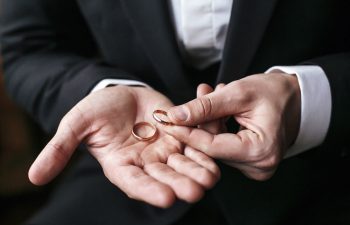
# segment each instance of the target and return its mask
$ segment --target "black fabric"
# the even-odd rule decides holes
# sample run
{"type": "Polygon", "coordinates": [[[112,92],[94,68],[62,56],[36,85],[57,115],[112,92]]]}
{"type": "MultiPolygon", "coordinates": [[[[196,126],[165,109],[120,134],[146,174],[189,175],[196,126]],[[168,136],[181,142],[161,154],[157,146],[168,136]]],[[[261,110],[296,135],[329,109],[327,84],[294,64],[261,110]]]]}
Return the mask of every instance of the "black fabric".
{"type": "Polygon", "coordinates": [[[47,225],[78,224],[118,224],[137,225],[170,224],[179,225],[194,224],[209,225],[213,224],[222,225],[228,224],[219,208],[214,207],[217,203],[210,191],[197,205],[192,206],[180,201],[176,202],[170,209],[163,210],[135,200],[131,200],[123,193],[106,179],[97,161],[86,153],[82,153],[82,155],[78,162],[64,178],[60,183],[61,184],[52,195],[47,203],[37,215],[30,220],[27,224],[43,224],[47,225]]]}
{"type": "Polygon", "coordinates": [[[218,73],[219,73],[220,63],[213,63],[215,64],[211,65],[204,69],[200,70],[188,65],[185,65],[185,69],[187,74],[190,74],[189,78],[189,82],[195,91],[198,86],[198,85],[202,83],[206,83],[214,87],[216,86],[216,81],[218,73]]]}
{"type": "Polygon", "coordinates": [[[269,1],[253,0],[235,0],[222,62],[204,71],[197,71],[187,66],[181,59],[167,2],[163,0],[75,0],[2,0],[1,27],[1,42],[7,88],[11,96],[21,105],[49,132],[53,132],[64,114],[90,91],[97,82],[105,78],[116,78],[140,80],[149,84],[169,97],[177,104],[194,98],[197,84],[204,81],[214,84],[222,82],[227,83],[253,73],[262,73],[271,66],[282,65],[312,64],[322,66],[330,82],[332,93],[332,115],[330,128],[325,142],[312,150],[282,162],[275,176],[265,183],[250,180],[232,168],[222,165],[222,179],[208,195],[209,200],[205,199],[194,207],[180,202],[168,210],[160,210],[128,199],[115,187],[108,183],[95,161],[84,157],[53,195],[45,208],[32,220],[32,224],[166,224],[196,220],[196,211],[207,208],[207,204],[218,210],[214,215],[221,215],[228,224],[240,225],[309,224],[350,224],[349,187],[346,183],[350,170],[349,158],[350,148],[347,136],[350,132],[349,106],[350,88],[349,66],[350,35],[350,0],[273,0],[269,1]]]}

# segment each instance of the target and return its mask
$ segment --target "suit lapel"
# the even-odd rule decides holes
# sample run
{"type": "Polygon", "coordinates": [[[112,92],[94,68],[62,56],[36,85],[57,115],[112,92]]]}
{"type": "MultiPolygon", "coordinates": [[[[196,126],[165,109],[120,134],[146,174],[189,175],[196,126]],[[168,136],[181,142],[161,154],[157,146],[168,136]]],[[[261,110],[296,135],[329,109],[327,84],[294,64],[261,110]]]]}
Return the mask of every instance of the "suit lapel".
{"type": "Polygon", "coordinates": [[[258,0],[234,0],[233,3],[232,14],[224,50],[223,54],[223,58],[217,81],[217,83],[223,82],[228,83],[231,81],[239,79],[245,76],[256,51],[259,45],[274,9],[277,0],[268,0],[264,1],[258,0]]]}
{"type": "Polygon", "coordinates": [[[171,92],[170,94],[176,99],[187,100],[192,94],[191,87],[186,77],[177,44],[173,27],[171,20],[167,1],[163,0],[120,0],[127,14],[132,25],[143,43],[144,47],[156,69],[161,76],[162,81],[171,92]]]}

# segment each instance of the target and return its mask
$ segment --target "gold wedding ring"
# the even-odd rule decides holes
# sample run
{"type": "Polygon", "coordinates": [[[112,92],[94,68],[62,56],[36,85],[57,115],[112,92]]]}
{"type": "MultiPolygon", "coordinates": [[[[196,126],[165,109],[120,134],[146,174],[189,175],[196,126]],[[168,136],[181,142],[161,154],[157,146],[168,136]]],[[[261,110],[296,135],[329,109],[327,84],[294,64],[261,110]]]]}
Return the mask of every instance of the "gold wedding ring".
{"type": "Polygon", "coordinates": [[[136,123],[133,127],[132,132],[133,137],[139,141],[149,141],[153,139],[157,134],[157,128],[153,125],[151,123],[145,122],[138,122],[140,123],[136,123]],[[140,129],[144,127],[146,127],[144,126],[151,128],[152,130],[151,134],[147,135],[143,136],[145,135],[140,134],[140,129]]]}
{"type": "Polygon", "coordinates": [[[165,120],[160,117],[160,115],[166,116],[167,118],[167,112],[162,110],[155,110],[152,115],[155,120],[160,123],[164,125],[173,125],[173,123],[169,121],[165,120]]]}

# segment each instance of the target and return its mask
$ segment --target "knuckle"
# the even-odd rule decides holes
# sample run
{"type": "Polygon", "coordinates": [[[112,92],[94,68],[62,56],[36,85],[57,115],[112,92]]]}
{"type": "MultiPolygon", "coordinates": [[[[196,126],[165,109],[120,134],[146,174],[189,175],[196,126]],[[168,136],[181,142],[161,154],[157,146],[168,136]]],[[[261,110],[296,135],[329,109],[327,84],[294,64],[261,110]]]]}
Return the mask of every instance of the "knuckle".
{"type": "Polygon", "coordinates": [[[233,85],[232,89],[234,92],[234,94],[235,98],[236,98],[243,102],[248,102],[252,97],[252,93],[254,93],[254,89],[252,92],[251,88],[252,89],[247,81],[243,80],[238,80],[234,82],[233,81],[233,85]]]}
{"type": "MultiPolygon", "coordinates": [[[[175,138],[174,137],[170,137],[165,140],[164,141],[164,145],[168,146],[168,149],[172,151],[170,152],[176,152],[182,149],[183,144],[175,138]]],[[[159,150],[161,150],[161,152],[163,152],[163,148],[159,150]]]]}
{"type": "Polygon", "coordinates": [[[221,172],[218,166],[214,163],[213,162],[210,168],[210,171],[213,173],[216,178],[217,176],[217,180],[219,180],[221,176],[221,172]]]}
{"type": "Polygon", "coordinates": [[[197,201],[201,198],[203,194],[203,189],[202,191],[200,187],[199,189],[199,186],[192,185],[192,186],[186,189],[183,194],[185,199],[189,202],[192,203],[196,202],[197,201]]]}
{"type": "Polygon", "coordinates": [[[183,159],[182,159],[180,154],[178,153],[173,153],[168,156],[168,161],[172,162],[177,161],[183,162],[183,159]]]}
{"type": "Polygon", "coordinates": [[[280,150],[277,148],[270,148],[265,151],[265,156],[260,162],[260,168],[266,171],[270,171],[274,170],[278,166],[280,162],[282,157],[281,158],[280,150]]]}
{"type": "Polygon", "coordinates": [[[131,199],[138,200],[138,199],[134,193],[130,193],[130,192],[125,194],[131,199]]]}
{"type": "Polygon", "coordinates": [[[199,113],[200,113],[205,117],[211,115],[212,109],[213,106],[212,101],[209,97],[205,96],[204,96],[200,98],[199,98],[197,102],[197,106],[199,113]]]}
{"type": "Polygon", "coordinates": [[[272,144],[266,144],[259,142],[251,141],[249,145],[249,143],[246,144],[251,146],[248,147],[248,157],[250,162],[256,162],[268,168],[276,167],[278,164],[281,158],[279,152],[280,152],[279,148],[272,144]]]}
{"type": "Polygon", "coordinates": [[[59,129],[64,129],[64,130],[68,129],[69,125],[70,124],[72,119],[71,120],[71,116],[69,113],[65,115],[61,120],[59,124],[59,125],[58,129],[61,130],[59,129]]]}
{"type": "Polygon", "coordinates": [[[263,148],[259,146],[256,146],[249,148],[248,153],[248,157],[250,160],[251,161],[260,161],[264,158],[265,152],[266,150],[263,148]]]}
{"type": "Polygon", "coordinates": [[[241,80],[236,80],[238,81],[235,81],[231,84],[233,84],[233,89],[231,90],[235,90],[236,94],[244,96],[241,94],[245,92],[246,92],[246,86],[245,82],[241,80]]]}
{"type": "Polygon", "coordinates": [[[269,157],[264,161],[264,164],[263,169],[267,170],[271,170],[275,168],[276,168],[279,163],[280,160],[279,159],[276,155],[273,155],[269,157]]]}
{"type": "Polygon", "coordinates": [[[160,167],[156,164],[158,163],[147,163],[143,166],[143,170],[147,173],[149,174],[153,172],[151,171],[162,170],[162,168],[158,168],[160,167]]]}
{"type": "Polygon", "coordinates": [[[255,169],[242,170],[243,173],[249,178],[253,180],[260,181],[265,181],[271,178],[274,173],[274,171],[264,171],[259,169],[253,168],[255,169]]]}
{"type": "Polygon", "coordinates": [[[268,173],[260,172],[262,173],[255,173],[250,176],[255,180],[260,181],[265,181],[269,179],[270,177],[271,179],[272,174],[268,173]]]}
{"type": "Polygon", "coordinates": [[[275,169],[278,165],[280,161],[280,157],[275,154],[269,152],[269,153],[264,149],[256,150],[255,148],[250,154],[250,161],[253,162],[254,162],[255,166],[256,167],[262,170],[267,171],[271,171],[275,169]]]}
{"type": "Polygon", "coordinates": [[[53,154],[54,152],[54,155],[57,159],[61,161],[65,160],[70,157],[70,154],[63,148],[62,144],[56,143],[49,143],[47,144],[50,149],[51,147],[53,154]]]}

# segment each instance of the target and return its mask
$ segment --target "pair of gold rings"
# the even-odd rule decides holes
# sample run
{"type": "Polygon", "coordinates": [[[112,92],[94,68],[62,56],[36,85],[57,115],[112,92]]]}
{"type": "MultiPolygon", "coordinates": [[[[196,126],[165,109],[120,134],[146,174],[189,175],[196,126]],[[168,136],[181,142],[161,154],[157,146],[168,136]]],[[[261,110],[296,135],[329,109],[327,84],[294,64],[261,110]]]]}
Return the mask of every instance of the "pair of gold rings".
{"type": "MultiPolygon", "coordinates": [[[[154,139],[158,135],[158,131],[155,125],[152,124],[148,122],[143,122],[145,121],[137,123],[133,126],[132,133],[133,136],[136,140],[141,141],[150,141],[154,139]],[[147,132],[147,134],[142,134],[141,130],[146,128],[151,129],[151,132],[147,132]]],[[[155,110],[152,114],[153,118],[158,122],[164,125],[173,125],[172,123],[162,118],[165,117],[163,116],[167,117],[167,112],[162,110],[155,110]]]]}

